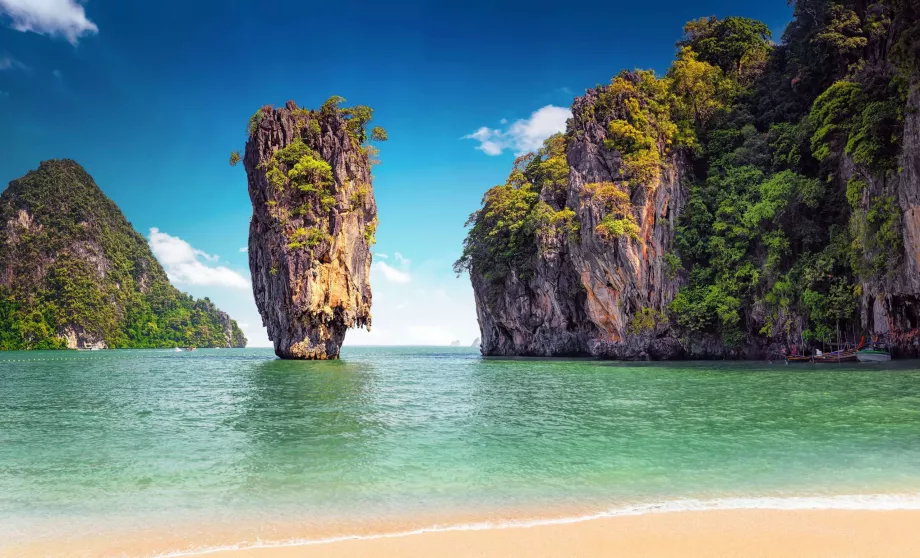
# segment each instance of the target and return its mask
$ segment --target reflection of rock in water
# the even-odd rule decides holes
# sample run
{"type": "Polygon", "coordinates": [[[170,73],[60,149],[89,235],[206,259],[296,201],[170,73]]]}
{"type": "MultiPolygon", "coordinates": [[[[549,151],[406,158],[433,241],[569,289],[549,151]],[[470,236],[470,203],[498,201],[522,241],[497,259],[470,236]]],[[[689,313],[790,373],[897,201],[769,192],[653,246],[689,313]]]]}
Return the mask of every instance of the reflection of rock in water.
{"type": "Polygon", "coordinates": [[[323,505],[333,506],[335,502],[334,486],[329,480],[366,477],[375,457],[375,442],[384,429],[374,405],[374,367],[366,363],[352,364],[343,361],[309,362],[286,360],[273,360],[257,363],[242,390],[248,399],[239,406],[241,412],[232,423],[232,428],[241,434],[245,441],[235,468],[244,473],[239,486],[243,498],[257,497],[278,502],[278,508],[316,503],[307,507],[320,511],[323,505]],[[331,472],[328,467],[334,463],[337,470],[331,472]]]}

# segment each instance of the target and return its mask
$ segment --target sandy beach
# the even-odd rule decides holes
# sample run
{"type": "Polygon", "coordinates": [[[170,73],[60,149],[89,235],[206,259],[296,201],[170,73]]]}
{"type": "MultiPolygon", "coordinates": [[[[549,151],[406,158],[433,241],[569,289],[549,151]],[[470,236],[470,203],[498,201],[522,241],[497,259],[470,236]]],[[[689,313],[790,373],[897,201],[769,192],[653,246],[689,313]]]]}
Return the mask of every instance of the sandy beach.
{"type": "MultiPolygon", "coordinates": [[[[877,511],[861,510],[765,510],[751,509],[662,513],[595,519],[562,524],[470,530],[451,530],[345,540],[315,544],[268,542],[261,548],[206,550],[195,541],[175,539],[169,536],[145,537],[143,542],[127,537],[86,539],[59,544],[26,545],[7,549],[0,554],[12,556],[204,556],[224,558],[289,558],[298,557],[337,558],[359,556],[394,557],[497,557],[518,556],[541,557],[603,556],[709,557],[920,557],[920,510],[877,511]],[[197,547],[197,551],[167,552],[165,546],[187,549],[197,547]]],[[[220,545],[215,538],[209,537],[209,544],[220,545]]],[[[311,539],[308,533],[299,533],[302,539],[311,539]]]]}
{"type": "Polygon", "coordinates": [[[298,556],[337,558],[357,556],[404,557],[409,556],[476,557],[667,556],[683,557],[752,556],[773,557],[920,556],[920,511],[807,511],[735,510],[726,511],[685,512],[609,518],[567,524],[520,528],[425,533],[396,538],[344,541],[304,547],[272,548],[217,552],[209,555],[230,558],[286,558],[298,556]]]}

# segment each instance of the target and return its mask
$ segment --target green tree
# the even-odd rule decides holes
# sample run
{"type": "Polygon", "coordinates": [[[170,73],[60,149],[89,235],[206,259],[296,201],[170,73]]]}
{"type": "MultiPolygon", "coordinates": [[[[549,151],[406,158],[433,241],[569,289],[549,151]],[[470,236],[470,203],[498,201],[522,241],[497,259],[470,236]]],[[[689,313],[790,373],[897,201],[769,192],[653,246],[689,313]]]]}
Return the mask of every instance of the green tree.
{"type": "Polygon", "coordinates": [[[763,22],[741,17],[729,17],[722,20],[711,17],[689,22],[685,27],[685,37],[677,44],[681,50],[688,47],[697,53],[699,60],[718,67],[725,73],[743,77],[747,81],[754,77],[755,69],[764,64],[771,50],[771,31],[763,22]]]}

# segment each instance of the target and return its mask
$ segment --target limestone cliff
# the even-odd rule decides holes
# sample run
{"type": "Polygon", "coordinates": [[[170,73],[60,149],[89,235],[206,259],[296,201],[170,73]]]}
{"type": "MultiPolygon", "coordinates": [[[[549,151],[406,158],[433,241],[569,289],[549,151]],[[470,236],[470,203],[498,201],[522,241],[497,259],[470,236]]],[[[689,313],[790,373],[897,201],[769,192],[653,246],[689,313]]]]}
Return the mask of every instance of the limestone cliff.
{"type": "Polygon", "coordinates": [[[42,161],[39,168],[16,180],[0,195],[0,349],[115,348],[148,348],[185,346],[208,347],[244,347],[247,341],[235,322],[206,298],[198,301],[174,288],[141,234],[136,232],[113,201],[104,195],[90,175],[73,160],[42,161]]]}
{"type": "MultiPolygon", "coordinates": [[[[253,211],[250,227],[249,258],[255,300],[278,357],[302,359],[336,359],[348,328],[371,326],[371,292],[369,276],[377,219],[370,170],[374,148],[364,144],[369,139],[364,127],[371,117],[368,107],[338,108],[339,99],[332,99],[317,111],[300,109],[291,101],[283,109],[262,108],[252,119],[244,159],[253,211]]],[[[386,134],[376,127],[371,133],[372,139],[384,139],[386,134]]]]}
{"type": "Polygon", "coordinates": [[[795,16],[778,45],[765,24],[744,18],[706,18],[689,22],[667,75],[627,71],[575,101],[566,132],[549,139],[542,150],[519,158],[506,184],[490,189],[468,223],[472,226],[455,269],[471,273],[484,355],[593,356],[626,359],[779,357],[785,347],[807,351],[878,337],[889,343],[895,356],[920,356],[920,7],[916,2],[832,0],[795,3],[795,16]]]}
{"type": "Polygon", "coordinates": [[[634,359],[649,354],[659,357],[673,356],[679,348],[672,339],[658,339],[660,316],[674,297],[680,284],[677,276],[670,272],[665,256],[672,248],[676,219],[687,196],[682,181],[689,162],[682,152],[669,150],[666,137],[656,133],[654,148],[661,160],[650,176],[625,167],[621,152],[610,148],[609,123],[626,118],[626,100],[640,98],[633,88],[642,78],[629,73],[620,85],[633,93],[624,93],[609,86],[596,88],[574,102],[567,133],[551,142],[552,148],[537,155],[545,165],[555,157],[565,161],[557,180],[548,180],[537,171],[528,178],[550,215],[544,226],[536,226],[536,248],[525,262],[497,280],[469,261],[482,337],[481,346],[484,355],[572,356],[589,355],[634,359]],[[634,316],[641,315],[642,323],[637,323],[634,316]]]}
{"type": "MultiPolygon", "coordinates": [[[[898,265],[885,273],[863,282],[861,302],[861,321],[872,334],[888,338],[902,356],[920,357],[920,87],[915,86],[909,98],[905,113],[901,152],[898,158],[898,172],[884,178],[866,177],[867,186],[860,201],[869,210],[868,200],[890,194],[896,201],[900,227],[900,240],[898,265]]],[[[857,167],[849,158],[842,169],[842,180],[849,181],[859,174],[857,167]]]]}

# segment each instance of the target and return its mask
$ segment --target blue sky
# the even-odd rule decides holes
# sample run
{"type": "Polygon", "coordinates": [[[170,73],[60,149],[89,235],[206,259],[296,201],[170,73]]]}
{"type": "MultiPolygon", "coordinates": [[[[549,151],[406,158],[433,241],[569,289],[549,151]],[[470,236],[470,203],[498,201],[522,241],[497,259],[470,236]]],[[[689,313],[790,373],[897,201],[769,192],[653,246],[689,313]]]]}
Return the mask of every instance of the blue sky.
{"type": "Polygon", "coordinates": [[[375,108],[375,124],[385,127],[391,140],[382,145],[374,186],[381,221],[373,275],[374,332],[349,332],[347,344],[446,344],[455,339],[469,345],[478,334],[469,279],[454,277],[450,266],[460,253],[466,217],[477,208],[485,189],[504,181],[515,155],[559,127],[573,98],[625,68],[667,69],[686,20],[709,15],[741,15],[766,21],[778,39],[792,12],[784,0],[742,3],[725,0],[636,2],[450,1],[346,2],[198,0],[149,2],[126,0],[0,0],[0,185],[22,175],[46,158],[73,158],[83,165],[141,233],[150,239],[177,287],[199,297],[208,296],[241,323],[254,345],[268,345],[248,287],[247,234],[251,211],[244,170],[227,165],[229,153],[244,146],[246,121],[259,106],[293,101],[312,108],[333,94],[375,108]]]}

